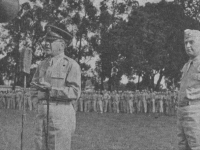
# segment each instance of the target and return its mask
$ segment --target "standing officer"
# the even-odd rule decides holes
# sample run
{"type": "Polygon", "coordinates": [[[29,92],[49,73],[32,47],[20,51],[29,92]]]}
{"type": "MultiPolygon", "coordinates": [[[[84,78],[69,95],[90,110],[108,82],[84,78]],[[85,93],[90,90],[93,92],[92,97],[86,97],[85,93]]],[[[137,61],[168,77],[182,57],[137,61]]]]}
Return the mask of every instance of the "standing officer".
{"type": "Polygon", "coordinates": [[[179,131],[178,132],[179,144],[178,142],[179,150],[199,150],[200,148],[200,31],[188,29],[184,31],[184,36],[185,48],[186,52],[190,59],[189,60],[184,66],[182,70],[182,77],[180,83],[180,89],[178,99],[178,104],[177,117],[178,121],[177,123],[179,131]]]}
{"type": "Polygon", "coordinates": [[[32,86],[38,89],[38,114],[36,119],[37,123],[36,135],[35,142],[35,150],[41,150],[45,149],[46,145],[48,146],[48,150],[71,150],[71,139],[73,132],[74,134],[76,120],[75,115],[75,111],[72,105],[72,100],[76,100],[80,97],[81,91],[81,72],[80,67],[76,61],[68,57],[64,54],[64,50],[69,43],[72,39],[72,36],[70,32],[66,31],[64,25],[55,26],[53,25],[47,25],[45,39],[46,54],[48,58],[41,62],[37,68],[33,78],[32,82],[32,86]],[[47,114],[47,100],[49,100],[49,114],[47,114]],[[48,130],[46,129],[47,125],[47,115],[49,118],[48,130]],[[48,145],[44,141],[48,139],[48,145]],[[46,134],[46,137],[42,136],[46,134]],[[47,130],[48,132],[48,137],[47,134],[47,130]]]}

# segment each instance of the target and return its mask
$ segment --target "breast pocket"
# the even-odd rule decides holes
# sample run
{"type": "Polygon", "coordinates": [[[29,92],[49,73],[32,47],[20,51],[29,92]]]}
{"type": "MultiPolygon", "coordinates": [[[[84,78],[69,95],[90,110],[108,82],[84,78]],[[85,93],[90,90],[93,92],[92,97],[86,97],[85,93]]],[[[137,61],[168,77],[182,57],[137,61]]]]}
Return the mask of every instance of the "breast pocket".
{"type": "Polygon", "coordinates": [[[66,84],[65,83],[66,73],[64,72],[52,72],[51,79],[51,83],[53,87],[59,87],[57,88],[62,87],[66,84]]]}

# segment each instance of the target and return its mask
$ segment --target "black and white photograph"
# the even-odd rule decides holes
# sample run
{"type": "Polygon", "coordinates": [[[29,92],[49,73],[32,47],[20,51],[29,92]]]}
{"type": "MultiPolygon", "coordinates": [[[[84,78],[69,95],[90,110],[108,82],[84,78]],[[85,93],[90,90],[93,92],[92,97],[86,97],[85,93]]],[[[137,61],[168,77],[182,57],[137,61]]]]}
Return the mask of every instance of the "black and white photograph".
{"type": "Polygon", "coordinates": [[[0,150],[200,150],[200,0],[0,0],[0,150]]]}

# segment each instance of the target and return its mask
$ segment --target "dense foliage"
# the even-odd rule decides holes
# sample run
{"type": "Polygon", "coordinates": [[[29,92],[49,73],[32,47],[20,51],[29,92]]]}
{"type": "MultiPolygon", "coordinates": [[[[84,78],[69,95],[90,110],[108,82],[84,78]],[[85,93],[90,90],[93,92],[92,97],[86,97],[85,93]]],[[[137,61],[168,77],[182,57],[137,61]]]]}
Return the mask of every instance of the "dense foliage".
{"type": "MultiPolygon", "coordinates": [[[[19,17],[3,26],[10,32],[5,36],[1,36],[1,41],[5,46],[0,53],[7,53],[7,56],[0,60],[0,66],[1,70],[0,75],[1,80],[5,78],[14,80],[17,85],[22,85],[23,78],[20,72],[20,52],[22,48],[32,48],[33,56],[32,64],[36,63],[36,61],[44,59],[42,52],[41,39],[44,34],[44,25],[47,23],[62,24],[74,34],[73,47],[66,49],[66,54],[75,59],[81,66],[82,72],[83,88],[87,79],[91,78],[96,88],[104,88],[104,82],[107,81],[109,91],[119,87],[122,75],[126,75],[132,81],[137,75],[142,81],[135,84],[131,82],[127,86],[139,89],[146,88],[158,90],[162,79],[165,78],[168,87],[175,85],[177,86],[180,79],[180,70],[185,62],[187,61],[187,57],[184,51],[183,35],[183,31],[188,28],[195,29],[199,29],[198,14],[198,8],[199,4],[196,0],[190,1],[183,1],[167,2],[163,0],[159,3],[146,3],[145,6],[139,6],[137,1],[133,0],[118,1],[116,0],[101,0],[98,6],[91,0],[46,1],[34,0],[30,0],[30,3],[23,4],[22,9],[19,13],[19,17]],[[96,62],[96,68],[93,69],[85,62],[94,55],[100,57],[96,62]],[[155,85],[155,75],[160,75],[155,85]],[[41,55],[36,55],[39,51],[41,55]]],[[[34,69],[32,69],[27,81],[28,84],[31,79],[34,69]]]]}

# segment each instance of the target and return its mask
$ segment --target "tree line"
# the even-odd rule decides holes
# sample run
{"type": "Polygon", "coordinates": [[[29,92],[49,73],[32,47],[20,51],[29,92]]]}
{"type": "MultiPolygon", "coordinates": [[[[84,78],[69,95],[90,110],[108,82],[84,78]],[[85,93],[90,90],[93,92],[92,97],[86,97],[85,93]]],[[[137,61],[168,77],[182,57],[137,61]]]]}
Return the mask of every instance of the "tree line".
{"type": "MultiPolygon", "coordinates": [[[[3,30],[9,31],[6,36],[1,35],[1,42],[5,45],[0,52],[8,54],[0,60],[0,83],[3,84],[3,79],[13,80],[15,85],[23,85],[22,73],[20,71],[20,51],[24,48],[31,48],[33,55],[32,63],[34,64],[39,60],[44,59],[41,39],[44,35],[44,24],[49,23],[58,24],[62,24],[72,32],[74,36],[73,43],[73,47],[67,48],[66,55],[75,59],[80,64],[82,71],[82,86],[84,87],[88,79],[91,79],[96,88],[104,89],[104,81],[106,80],[108,85],[108,89],[111,90],[119,88],[122,75],[126,75],[130,81],[127,85],[127,88],[143,89],[144,88],[158,90],[162,79],[165,78],[168,87],[174,86],[178,86],[181,74],[180,71],[184,64],[188,59],[184,49],[184,30],[189,28],[192,29],[199,29],[198,12],[199,3],[194,0],[189,1],[183,0],[176,0],[173,2],[167,2],[164,0],[158,3],[147,3],[143,6],[139,5],[138,1],[132,0],[116,1],[118,0],[101,0],[98,6],[91,0],[70,0],[66,1],[60,0],[53,1],[43,0],[30,0],[30,2],[24,3],[18,17],[7,24],[3,25],[3,30]],[[96,68],[92,69],[85,60],[87,60],[97,55],[100,58],[96,62],[96,68]],[[138,83],[133,83],[134,75],[138,76],[138,83]],[[155,74],[159,74],[158,82],[155,84],[155,74]],[[89,70],[93,75],[87,74],[89,70]],[[41,55],[36,55],[37,51],[41,55]],[[135,86],[130,86],[132,84],[135,86]]],[[[28,76],[27,85],[29,84],[34,72],[34,67],[28,76]]]]}

